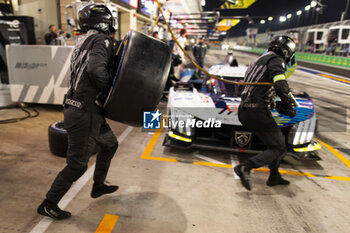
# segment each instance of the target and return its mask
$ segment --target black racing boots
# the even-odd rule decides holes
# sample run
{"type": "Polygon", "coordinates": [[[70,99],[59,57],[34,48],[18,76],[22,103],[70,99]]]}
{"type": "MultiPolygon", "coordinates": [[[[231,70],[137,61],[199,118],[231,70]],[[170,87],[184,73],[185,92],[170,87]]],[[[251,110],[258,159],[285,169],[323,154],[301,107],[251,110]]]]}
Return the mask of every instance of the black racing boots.
{"type": "Polygon", "coordinates": [[[112,193],[118,190],[119,187],[115,185],[111,185],[99,184],[94,184],[91,193],[91,197],[93,198],[97,198],[101,196],[102,195],[112,193]]]}
{"type": "Polygon", "coordinates": [[[282,178],[280,174],[276,174],[278,175],[270,175],[266,183],[268,186],[283,185],[289,185],[290,183],[289,181],[282,178]]]}
{"type": "Polygon", "coordinates": [[[250,181],[250,169],[243,165],[238,165],[234,167],[234,172],[240,177],[241,183],[246,189],[250,191],[251,190],[250,181]]]}
{"type": "Polygon", "coordinates": [[[45,199],[39,207],[38,206],[37,212],[42,215],[50,217],[56,220],[62,220],[71,217],[71,213],[60,209],[57,204],[51,202],[45,199]]]}

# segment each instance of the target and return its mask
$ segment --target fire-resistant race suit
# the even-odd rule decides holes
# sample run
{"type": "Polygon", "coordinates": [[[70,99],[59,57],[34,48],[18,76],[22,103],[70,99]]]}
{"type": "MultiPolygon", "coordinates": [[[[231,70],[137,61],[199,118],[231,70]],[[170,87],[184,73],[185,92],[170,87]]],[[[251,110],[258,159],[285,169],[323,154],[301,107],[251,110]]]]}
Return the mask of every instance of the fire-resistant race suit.
{"type": "MultiPolygon", "coordinates": [[[[293,117],[297,114],[293,108],[295,101],[291,94],[285,75],[286,67],[285,63],[287,59],[280,53],[271,50],[276,49],[271,49],[270,51],[258,58],[254,63],[250,65],[245,75],[244,82],[256,83],[261,82],[268,82],[273,83],[273,86],[261,85],[263,86],[251,85],[245,86],[241,98],[242,98],[238,114],[240,122],[257,136],[266,146],[266,150],[251,158],[243,165],[237,165],[235,168],[236,173],[240,176],[243,186],[249,190],[251,189],[249,181],[249,171],[254,168],[268,165],[270,169],[270,176],[267,182],[268,186],[281,185],[286,185],[290,182],[283,179],[279,173],[278,169],[281,161],[286,152],[286,148],[285,137],[272,116],[270,110],[273,104],[273,98],[276,94],[280,97],[281,101],[278,107],[280,113],[293,117]]],[[[294,51],[288,56],[293,57],[294,51]]]]}

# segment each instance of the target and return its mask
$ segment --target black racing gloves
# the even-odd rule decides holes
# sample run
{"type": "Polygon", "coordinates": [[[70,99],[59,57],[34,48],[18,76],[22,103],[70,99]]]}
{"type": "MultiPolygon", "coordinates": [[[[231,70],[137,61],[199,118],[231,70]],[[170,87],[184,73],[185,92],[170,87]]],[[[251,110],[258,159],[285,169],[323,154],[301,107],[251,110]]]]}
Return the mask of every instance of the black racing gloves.
{"type": "Polygon", "coordinates": [[[293,118],[294,117],[296,116],[297,112],[293,107],[295,106],[288,103],[279,101],[277,102],[276,103],[276,108],[279,113],[282,114],[286,115],[293,118]]]}
{"type": "Polygon", "coordinates": [[[281,102],[277,102],[276,105],[277,111],[282,114],[292,117],[296,117],[296,110],[293,108],[296,106],[296,102],[293,96],[290,91],[289,86],[286,80],[280,80],[274,83],[274,88],[276,92],[277,95],[281,98],[281,102]]]}

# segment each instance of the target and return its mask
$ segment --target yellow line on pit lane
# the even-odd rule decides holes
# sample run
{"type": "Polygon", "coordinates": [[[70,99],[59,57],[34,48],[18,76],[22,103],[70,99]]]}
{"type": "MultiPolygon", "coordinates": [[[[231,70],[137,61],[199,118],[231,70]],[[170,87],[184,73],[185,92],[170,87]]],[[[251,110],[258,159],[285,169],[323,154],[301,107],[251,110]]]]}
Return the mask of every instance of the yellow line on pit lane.
{"type": "Polygon", "coordinates": [[[335,180],[350,181],[350,177],[346,177],[332,176],[328,176],[323,178],[335,180]]]}
{"type": "Polygon", "coordinates": [[[96,233],[111,233],[114,227],[118,220],[119,216],[116,215],[106,214],[100,223],[98,227],[95,232],[96,233]]]}
{"type": "MultiPolygon", "coordinates": [[[[178,159],[151,156],[151,154],[163,130],[163,126],[161,129],[156,130],[156,131],[147,145],[145,149],[140,158],[143,159],[162,161],[169,162],[178,162],[178,159]]],[[[299,176],[303,176],[315,178],[317,177],[320,178],[324,178],[328,179],[346,181],[350,181],[350,177],[333,176],[327,175],[317,175],[310,173],[308,173],[293,171],[279,169],[280,174],[285,174],[299,176]]],[[[232,165],[230,164],[223,164],[215,163],[200,161],[194,161],[196,162],[192,162],[192,164],[197,165],[213,167],[227,168],[231,168],[232,170],[232,165]]],[[[350,163],[347,159],[332,147],[329,145],[318,139],[318,141],[322,144],[333,153],[337,152],[337,156],[343,162],[348,162],[349,164],[349,169],[350,167],[350,163]]],[[[269,172],[269,168],[258,168],[253,170],[263,172],[269,172]]]]}
{"type": "Polygon", "coordinates": [[[162,132],[163,128],[162,126],[161,129],[157,129],[156,131],[149,142],[145,149],[140,158],[143,159],[154,160],[170,162],[177,162],[177,160],[175,159],[169,158],[155,157],[151,156],[151,154],[162,132]]]}
{"type": "Polygon", "coordinates": [[[337,150],[330,145],[326,143],[319,139],[316,139],[324,146],[334,155],[349,168],[350,168],[350,161],[343,155],[337,150]]]}
{"type": "MultiPolygon", "coordinates": [[[[316,177],[317,177],[317,176],[311,173],[307,173],[294,171],[285,170],[279,169],[279,172],[282,174],[294,175],[299,176],[316,177]]],[[[256,168],[258,169],[254,169],[252,170],[263,172],[268,172],[271,170],[267,168],[256,168]]]]}
{"type": "Polygon", "coordinates": [[[193,162],[193,164],[197,165],[206,166],[217,167],[228,168],[232,168],[232,165],[230,164],[221,164],[217,163],[205,162],[193,162]]]}
{"type": "Polygon", "coordinates": [[[322,77],[334,80],[343,82],[348,83],[350,83],[350,80],[345,79],[336,77],[334,76],[321,73],[316,74],[322,77]]]}

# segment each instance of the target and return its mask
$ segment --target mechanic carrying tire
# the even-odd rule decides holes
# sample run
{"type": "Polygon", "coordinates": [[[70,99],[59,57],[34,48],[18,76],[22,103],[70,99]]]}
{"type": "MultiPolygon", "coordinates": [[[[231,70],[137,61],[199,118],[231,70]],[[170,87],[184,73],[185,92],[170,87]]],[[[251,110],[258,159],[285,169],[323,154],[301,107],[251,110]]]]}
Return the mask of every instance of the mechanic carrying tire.
{"type": "Polygon", "coordinates": [[[253,83],[262,82],[273,82],[273,86],[255,86],[251,85],[245,86],[241,96],[242,100],[239,109],[238,114],[240,122],[251,131],[266,145],[267,149],[259,154],[249,159],[246,163],[235,166],[234,171],[240,177],[242,185],[248,190],[251,190],[250,179],[250,173],[251,169],[263,166],[268,165],[270,169],[270,174],[266,184],[269,186],[282,185],[288,185],[290,182],[282,178],[278,170],[281,160],[286,153],[285,137],[273,118],[269,109],[274,108],[273,99],[277,93],[281,100],[278,104],[277,109],[279,113],[294,117],[297,111],[293,108],[295,105],[295,101],[290,91],[285,75],[286,65],[294,56],[296,46],[292,38],[285,36],[277,36],[269,44],[268,52],[257,59],[249,67],[245,75],[244,82],[249,82],[253,83]]]}
{"type": "Polygon", "coordinates": [[[119,186],[104,184],[112,158],[118,147],[118,141],[106,121],[105,117],[131,125],[142,126],[142,114],[145,108],[153,110],[157,106],[162,94],[170,67],[171,51],[167,44],[138,32],[129,32],[125,39],[116,52],[116,41],[113,41],[112,36],[116,29],[116,20],[106,5],[90,4],[81,9],[79,13],[79,25],[84,35],[77,43],[74,49],[71,60],[71,72],[70,87],[64,101],[64,126],[68,134],[67,166],[58,174],[46,196],[46,198],[36,210],[40,214],[58,220],[69,218],[71,213],[60,209],[57,204],[75,181],[76,181],[86,172],[88,161],[97,143],[101,149],[96,158],[95,172],[93,178],[94,182],[91,193],[91,198],[96,198],[102,195],[115,192],[119,186]]]}
{"type": "Polygon", "coordinates": [[[70,88],[65,99],[64,118],[64,123],[69,137],[67,160],[67,164],[63,170],[58,174],[46,196],[46,198],[37,209],[39,214],[58,220],[69,218],[71,213],[60,209],[57,204],[75,181],[81,177],[87,169],[87,165],[90,157],[96,144],[101,145],[101,150],[97,156],[94,177],[94,182],[90,197],[96,198],[104,194],[115,192],[119,186],[111,185],[105,185],[104,182],[113,156],[118,147],[118,141],[107,123],[102,113],[102,108],[96,104],[96,97],[103,91],[108,90],[111,86],[113,80],[112,73],[114,53],[114,42],[111,36],[114,31],[115,20],[107,7],[103,5],[91,4],[81,9],[79,13],[79,24],[81,28],[87,35],[76,44],[72,57],[70,88]]]}

